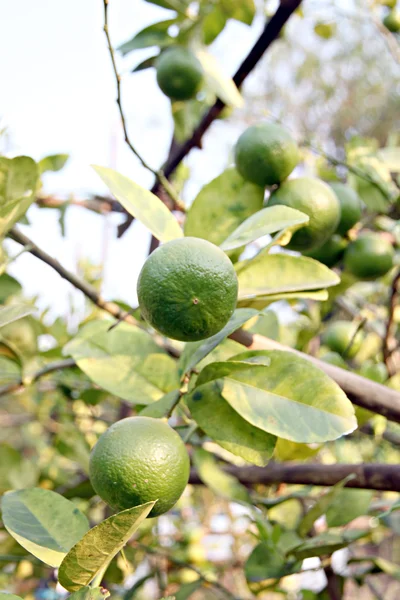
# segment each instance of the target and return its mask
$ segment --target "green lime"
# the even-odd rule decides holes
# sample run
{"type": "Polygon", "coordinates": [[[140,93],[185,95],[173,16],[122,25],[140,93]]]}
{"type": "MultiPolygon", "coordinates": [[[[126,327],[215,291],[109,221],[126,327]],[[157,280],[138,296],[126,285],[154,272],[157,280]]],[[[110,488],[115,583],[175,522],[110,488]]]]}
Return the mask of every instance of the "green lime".
{"type": "Polygon", "coordinates": [[[398,11],[394,9],[390,11],[388,15],[383,19],[383,23],[386,28],[391,32],[394,33],[398,33],[400,30],[400,11],[398,11]]]}
{"type": "Polygon", "coordinates": [[[340,218],[340,205],[336,195],[330,187],[322,181],[316,178],[304,177],[284,182],[277,190],[272,193],[267,205],[285,205],[298,210],[308,215],[311,219],[307,225],[295,232],[287,248],[303,252],[313,250],[319,247],[332,236],[336,229],[340,218]]]}
{"type": "Polygon", "coordinates": [[[237,277],[231,262],[222,250],[213,244],[200,238],[187,237],[174,240],[163,245],[153,252],[146,261],[139,276],[137,291],[142,314],[148,323],[161,333],[173,339],[184,341],[195,341],[207,338],[219,332],[226,324],[232,315],[236,306],[238,287],[237,277]]]}
{"type": "Polygon", "coordinates": [[[397,3],[397,0],[380,0],[380,4],[381,4],[389,8],[395,8],[397,3]]]}
{"type": "Polygon", "coordinates": [[[344,253],[347,243],[341,236],[335,234],[330,238],[321,246],[313,251],[304,253],[304,255],[308,256],[315,259],[329,267],[334,267],[342,257],[344,253]]]}
{"type": "Polygon", "coordinates": [[[314,27],[314,32],[320,37],[324,39],[331,39],[334,34],[336,30],[336,26],[335,23],[318,22],[314,27]]]}
{"type": "Polygon", "coordinates": [[[183,47],[173,47],[162,52],[156,63],[156,69],[157,83],[164,94],[173,100],[187,100],[193,98],[199,89],[203,80],[203,70],[201,64],[192,52],[183,47]]]}
{"type": "Polygon", "coordinates": [[[189,457],[183,442],[177,433],[165,422],[159,419],[138,416],[124,419],[115,423],[101,436],[91,452],[89,473],[91,483],[96,493],[115,510],[124,510],[151,501],[158,500],[150,513],[149,517],[159,516],[172,508],[182,494],[188,482],[190,469],[189,457]]]}
{"type": "Polygon", "coordinates": [[[345,361],[339,353],[331,351],[329,351],[322,354],[320,358],[325,362],[341,368],[344,369],[348,369],[347,363],[345,361]]]}
{"type": "Polygon", "coordinates": [[[357,324],[351,323],[351,322],[338,320],[330,324],[322,335],[321,338],[323,344],[328,347],[331,351],[336,352],[341,355],[345,355],[350,358],[354,357],[360,348],[363,340],[363,335],[361,331],[357,331],[357,324]]]}
{"type": "Polygon", "coordinates": [[[373,279],[385,275],[393,266],[393,261],[394,251],[391,243],[382,236],[376,233],[366,233],[361,235],[354,241],[350,243],[345,252],[344,262],[346,267],[350,273],[360,279],[373,279]]]}
{"type": "Polygon", "coordinates": [[[356,192],[349,186],[338,182],[330,184],[331,188],[333,189],[339,200],[341,208],[341,215],[339,224],[337,228],[337,233],[344,235],[359,221],[362,215],[362,207],[360,199],[356,192]]]}
{"type": "Polygon", "coordinates": [[[267,123],[260,123],[250,127],[239,137],[235,149],[235,162],[238,170],[244,179],[263,187],[280,183],[286,179],[297,165],[300,159],[299,150],[297,144],[286,130],[279,125],[267,123]]]}
{"type": "Polygon", "coordinates": [[[371,380],[382,384],[386,382],[388,378],[388,371],[386,365],[383,363],[376,363],[371,360],[366,360],[362,365],[359,372],[360,375],[371,380]]]}

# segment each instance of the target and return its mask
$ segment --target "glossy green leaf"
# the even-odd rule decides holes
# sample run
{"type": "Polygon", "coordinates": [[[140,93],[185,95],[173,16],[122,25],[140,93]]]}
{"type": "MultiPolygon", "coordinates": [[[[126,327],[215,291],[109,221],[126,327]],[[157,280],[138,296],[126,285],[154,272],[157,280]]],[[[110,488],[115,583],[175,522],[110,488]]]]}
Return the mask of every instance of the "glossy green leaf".
{"type": "Polygon", "coordinates": [[[0,327],[2,327],[34,312],[34,308],[30,306],[26,305],[9,305],[11,306],[0,307],[0,327]]]}
{"type": "Polygon", "coordinates": [[[1,504],[3,522],[7,530],[17,542],[32,554],[50,566],[59,567],[64,557],[72,547],[89,529],[89,524],[87,519],[73,503],[52,491],[40,488],[32,488],[8,492],[3,496],[1,504]]]}
{"type": "Polygon", "coordinates": [[[328,299],[329,295],[327,290],[314,290],[309,291],[301,291],[276,294],[272,294],[264,296],[258,296],[254,298],[239,300],[237,305],[240,307],[250,307],[257,310],[262,310],[269,306],[270,304],[279,300],[285,300],[289,302],[293,300],[302,299],[308,299],[318,301],[325,301],[328,299]]]}
{"type": "Polygon", "coordinates": [[[153,56],[144,60],[139,63],[133,68],[131,72],[133,73],[138,72],[145,70],[154,66],[157,56],[153,56]]]}
{"type": "Polygon", "coordinates": [[[73,357],[82,371],[95,383],[104,389],[130,402],[140,404],[149,404],[161,398],[165,393],[175,390],[179,385],[176,363],[169,355],[156,344],[148,333],[136,327],[126,323],[121,323],[109,332],[110,321],[102,321],[91,321],[82,328],[76,337],[65,346],[64,353],[73,357]]]}
{"type": "Polygon", "coordinates": [[[69,158],[69,154],[56,154],[54,155],[50,155],[40,160],[38,164],[39,170],[41,174],[47,171],[56,172],[61,170],[65,165],[69,158]]]}
{"type": "Polygon", "coordinates": [[[343,489],[347,482],[353,478],[352,476],[348,476],[343,480],[339,482],[318,498],[314,504],[303,517],[298,527],[298,532],[301,537],[305,537],[309,533],[317,519],[326,514],[328,509],[343,489]]]}
{"type": "Polygon", "coordinates": [[[207,435],[222,447],[250,462],[259,466],[266,465],[274,450],[276,440],[275,436],[271,435],[252,425],[245,420],[226,402],[221,394],[221,386],[218,381],[214,381],[196,388],[187,398],[187,403],[193,418],[201,428],[205,431],[207,435]]]}
{"type": "Polygon", "coordinates": [[[343,489],[336,494],[326,513],[326,519],[329,527],[337,527],[346,525],[356,518],[367,514],[373,497],[373,492],[369,490],[351,489],[343,489]]]}
{"type": "Polygon", "coordinates": [[[112,193],[127,211],[130,214],[146,226],[155,237],[162,242],[166,242],[183,236],[183,232],[175,218],[162,201],[148,190],[140,186],[125,176],[112,169],[99,166],[92,166],[112,193]]]}
{"type": "Polygon", "coordinates": [[[355,541],[369,534],[369,530],[348,530],[341,533],[331,532],[326,532],[308,539],[298,546],[292,549],[287,554],[292,555],[298,560],[303,560],[307,558],[329,555],[340,549],[348,546],[355,541]]]}
{"type": "Polygon", "coordinates": [[[76,591],[90,583],[96,575],[103,571],[111,561],[114,556],[121,550],[148,515],[155,504],[156,500],[123,511],[111,516],[93,528],[72,547],[62,562],[59,569],[59,583],[69,591],[76,591]]]}
{"type": "Polygon", "coordinates": [[[217,346],[224,339],[239,328],[251,318],[259,313],[252,309],[237,309],[225,327],[219,332],[213,336],[204,340],[197,342],[192,342],[186,343],[179,361],[179,373],[182,375],[190,371],[195,366],[217,346]]]}
{"type": "Polygon", "coordinates": [[[180,394],[180,390],[176,389],[166,394],[161,398],[157,401],[145,407],[140,413],[141,416],[146,416],[156,418],[162,418],[166,416],[173,407],[177,404],[180,394]]]}
{"type": "Polygon", "coordinates": [[[235,168],[229,168],[202,188],[189,209],[184,227],[186,236],[193,236],[206,239],[217,245],[221,243],[247,218],[262,208],[264,193],[263,188],[244,180],[235,168]]]}
{"type": "Polygon", "coordinates": [[[301,566],[300,562],[293,560],[289,560],[271,544],[262,542],[255,547],[246,562],[245,567],[245,574],[248,584],[264,582],[273,579],[278,579],[296,572],[300,570],[301,566]]]}
{"type": "Polygon", "coordinates": [[[208,487],[217,495],[221,496],[229,500],[244,503],[250,503],[250,497],[246,488],[232,475],[223,471],[219,466],[214,456],[202,448],[196,448],[193,453],[192,459],[195,467],[202,482],[208,487]]]}
{"type": "Polygon", "coordinates": [[[21,156],[11,159],[0,157],[0,238],[4,236],[11,227],[23,216],[35,199],[35,194],[38,181],[38,166],[32,158],[25,156],[21,156]]]}
{"type": "Polygon", "coordinates": [[[177,22],[175,19],[170,19],[156,23],[155,23],[145,28],[139,32],[130,40],[121,45],[118,49],[123,55],[125,55],[135,50],[147,48],[154,46],[163,47],[173,43],[173,39],[168,34],[168,29],[177,22]]]}
{"type": "Polygon", "coordinates": [[[104,600],[110,596],[110,592],[103,588],[98,587],[96,588],[92,588],[88,586],[85,586],[78,591],[68,596],[68,600],[104,600]]]}
{"type": "Polygon", "coordinates": [[[250,424],[271,434],[296,442],[312,443],[333,440],[354,430],[357,426],[353,406],[339,386],[324,373],[308,361],[289,352],[276,351],[250,351],[232,358],[227,363],[214,363],[207,366],[200,374],[195,385],[200,386],[213,380],[220,379],[221,395],[234,411],[250,424]],[[246,360],[260,361],[265,358],[270,361],[270,365],[237,363],[246,360]]]}
{"type": "Polygon", "coordinates": [[[317,290],[339,284],[340,280],[338,276],[324,265],[313,259],[301,256],[297,256],[281,253],[267,254],[261,258],[252,260],[238,272],[239,288],[239,300],[274,294],[290,293],[307,290],[317,290]]]}
{"type": "Polygon", "coordinates": [[[235,108],[241,108],[244,104],[243,98],[233,80],[228,76],[226,74],[213,55],[202,49],[196,52],[196,55],[202,66],[204,71],[204,77],[207,85],[215,94],[220,99],[228,106],[235,108]]]}
{"type": "Polygon", "coordinates": [[[247,219],[221,244],[221,248],[226,251],[241,247],[250,243],[265,235],[288,229],[293,230],[309,222],[309,216],[299,211],[283,205],[277,205],[264,208],[251,216],[247,219]]]}
{"type": "Polygon", "coordinates": [[[206,45],[211,44],[216,38],[224,29],[228,19],[228,16],[221,3],[216,3],[212,10],[209,11],[205,16],[202,21],[202,26],[203,40],[206,45]]]}

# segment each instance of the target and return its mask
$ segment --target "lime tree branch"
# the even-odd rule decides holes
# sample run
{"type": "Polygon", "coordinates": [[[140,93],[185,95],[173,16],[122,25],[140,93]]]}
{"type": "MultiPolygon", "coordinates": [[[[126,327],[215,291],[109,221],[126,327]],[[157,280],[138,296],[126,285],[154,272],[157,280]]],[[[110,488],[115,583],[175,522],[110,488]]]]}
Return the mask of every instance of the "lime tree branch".
{"type": "MultiPolygon", "coordinates": [[[[312,362],[331,377],[343,390],[354,404],[386,417],[390,420],[400,423],[400,394],[394,390],[374,382],[286,346],[262,336],[242,330],[238,330],[229,337],[252,350],[261,349],[277,349],[296,353],[301,357],[312,362]]],[[[28,238],[14,227],[8,234],[10,238],[26,247],[30,253],[44,262],[58,273],[62,277],[83,293],[97,306],[110,314],[118,320],[122,320],[142,328],[144,327],[131,315],[112,302],[105,301],[93,287],[66,269],[56,260],[41,249],[28,238]]],[[[155,336],[154,341],[176,358],[179,354],[176,349],[160,336],[155,336]]]]}
{"type": "MultiPolygon", "coordinates": [[[[263,484],[268,485],[281,483],[323,486],[332,486],[353,474],[354,478],[347,482],[346,487],[400,492],[400,466],[372,463],[356,464],[339,464],[331,465],[307,463],[271,463],[264,467],[240,467],[228,465],[222,467],[225,472],[235,476],[243,485],[250,486],[257,484],[263,484]]],[[[189,483],[194,484],[203,484],[196,470],[192,469],[190,476],[189,483]]]]}
{"type": "Polygon", "coordinates": [[[117,103],[119,111],[124,134],[124,138],[126,143],[135,156],[139,159],[143,167],[150,171],[156,178],[158,184],[161,184],[174,202],[177,209],[185,212],[185,207],[183,203],[162,170],[154,170],[143,158],[131,141],[128,133],[127,124],[122,104],[121,85],[121,77],[118,71],[116,63],[115,54],[111,41],[109,32],[108,13],[109,0],[103,0],[104,8],[104,31],[106,36],[110,57],[111,59],[117,87],[117,103]]]}
{"type": "Polygon", "coordinates": [[[17,380],[5,385],[0,387],[0,396],[2,396],[17,391],[23,387],[25,387],[36,382],[40,379],[54,372],[65,369],[74,367],[77,365],[73,359],[65,359],[47,365],[38,371],[33,375],[29,377],[22,378],[22,377],[17,380]]]}
{"type": "MultiPolygon", "coordinates": [[[[240,88],[246,78],[254,68],[272,43],[278,38],[283,27],[294,12],[300,5],[303,0],[281,0],[280,5],[276,12],[267,23],[262,33],[237,70],[233,77],[235,84],[240,88]]],[[[225,107],[225,104],[219,97],[205,114],[188,140],[176,148],[163,167],[163,172],[167,179],[173,174],[176,169],[186,156],[190,153],[193,148],[200,148],[203,136],[225,107]]],[[[119,227],[118,232],[120,237],[127,229],[133,220],[132,216],[128,216],[126,222],[119,227]]],[[[156,194],[159,189],[159,183],[163,182],[156,182],[151,191],[156,194]]]]}
{"type": "Polygon", "coordinates": [[[395,373],[391,373],[391,357],[395,348],[393,345],[393,331],[395,324],[395,312],[400,284],[400,269],[395,276],[392,283],[391,288],[388,311],[388,316],[385,335],[383,345],[383,353],[385,362],[391,375],[395,373]]]}

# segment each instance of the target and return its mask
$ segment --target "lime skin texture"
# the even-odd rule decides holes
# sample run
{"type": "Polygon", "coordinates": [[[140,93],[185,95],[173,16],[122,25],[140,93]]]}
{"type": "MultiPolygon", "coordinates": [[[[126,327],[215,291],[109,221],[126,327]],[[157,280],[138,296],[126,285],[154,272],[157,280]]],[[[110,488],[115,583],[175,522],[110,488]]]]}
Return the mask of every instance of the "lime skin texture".
{"type": "Polygon", "coordinates": [[[230,260],[222,250],[213,244],[200,238],[186,237],[167,242],[154,251],[146,261],[139,276],[137,291],[141,312],[146,321],[159,332],[170,338],[183,341],[195,341],[207,338],[219,332],[226,324],[232,315],[236,307],[238,288],[237,276],[230,260]]]}
{"type": "Polygon", "coordinates": [[[114,423],[106,432],[102,434],[91,452],[89,472],[91,483],[95,491],[109,506],[118,511],[130,508],[151,501],[158,500],[148,517],[156,517],[170,510],[181,496],[188,482],[190,470],[190,461],[185,445],[177,433],[165,422],[159,419],[138,416],[127,418],[114,423]]]}
{"type": "Polygon", "coordinates": [[[203,78],[203,69],[199,61],[192,52],[185,48],[177,46],[166,50],[162,52],[156,63],[156,71],[157,83],[164,94],[172,100],[178,100],[183,101],[188,100],[194,97],[202,84],[203,78]]]}

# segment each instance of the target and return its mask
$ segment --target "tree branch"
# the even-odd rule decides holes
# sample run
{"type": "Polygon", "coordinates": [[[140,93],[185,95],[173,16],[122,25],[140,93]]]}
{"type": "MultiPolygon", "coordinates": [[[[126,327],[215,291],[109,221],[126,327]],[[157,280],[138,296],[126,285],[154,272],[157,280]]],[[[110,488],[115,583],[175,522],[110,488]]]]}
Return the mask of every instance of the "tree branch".
{"type": "Polygon", "coordinates": [[[56,371],[68,368],[72,368],[76,365],[75,360],[71,358],[51,363],[47,365],[28,378],[21,378],[16,381],[10,383],[0,387],[0,396],[1,396],[17,391],[21,388],[34,383],[43,377],[56,371]]]}
{"type": "MultiPolygon", "coordinates": [[[[248,75],[254,68],[262,57],[264,53],[269,47],[278,37],[282,29],[292,14],[300,5],[303,0],[281,0],[280,5],[276,12],[266,25],[262,33],[234,75],[233,80],[237,87],[240,87],[248,75]]],[[[183,160],[190,152],[193,148],[201,146],[201,141],[203,136],[213,122],[220,114],[225,106],[224,102],[218,98],[214,104],[203,117],[190,138],[183,144],[179,146],[167,161],[163,168],[164,175],[169,178],[183,160]]],[[[129,215],[127,220],[119,229],[118,233],[119,237],[127,230],[133,220],[129,215]]],[[[156,182],[151,191],[157,195],[159,188],[159,182],[156,182]]]]}
{"type": "MultiPolygon", "coordinates": [[[[231,465],[221,467],[225,472],[235,476],[241,483],[247,486],[258,484],[268,485],[278,483],[323,486],[332,486],[352,474],[356,476],[345,485],[351,488],[369,489],[400,492],[400,466],[372,463],[368,464],[339,464],[331,465],[307,463],[271,463],[264,467],[239,467],[231,465]]],[[[196,470],[192,468],[190,476],[189,483],[194,484],[203,484],[196,470]]]]}
{"type": "Polygon", "coordinates": [[[392,339],[392,334],[395,324],[394,322],[395,310],[397,303],[397,296],[400,284],[400,269],[392,281],[389,303],[385,337],[383,343],[383,352],[385,363],[388,369],[389,374],[393,375],[395,371],[393,368],[391,357],[395,348],[392,347],[393,340],[392,339]]]}
{"type": "MultiPolygon", "coordinates": [[[[229,337],[252,350],[262,349],[271,350],[276,349],[294,353],[313,363],[334,380],[343,390],[354,404],[386,417],[390,420],[400,423],[400,394],[396,391],[308,355],[257,334],[253,335],[243,330],[238,330],[229,337]]],[[[29,252],[47,264],[68,281],[87,296],[93,303],[119,320],[123,320],[139,327],[144,328],[134,317],[121,309],[116,303],[104,301],[94,288],[67,270],[57,261],[45,252],[14,227],[8,234],[13,240],[28,248],[29,252]]],[[[180,353],[161,336],[155,336],[154,341],[176,358],[180,353]]]]}

